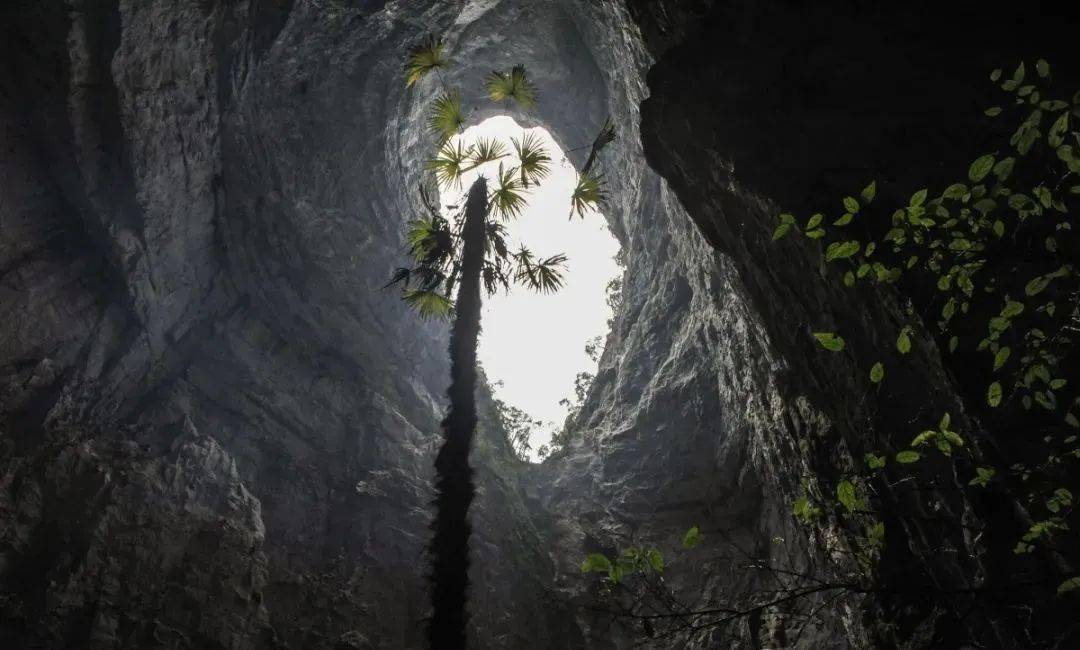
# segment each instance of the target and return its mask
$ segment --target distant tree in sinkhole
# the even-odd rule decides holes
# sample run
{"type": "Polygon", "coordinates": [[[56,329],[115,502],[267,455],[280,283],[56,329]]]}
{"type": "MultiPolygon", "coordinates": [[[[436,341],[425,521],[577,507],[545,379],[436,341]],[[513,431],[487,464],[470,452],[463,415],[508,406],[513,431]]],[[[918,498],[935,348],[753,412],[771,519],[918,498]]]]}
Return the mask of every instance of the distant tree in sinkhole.
{"type": "MultiPolygon", "coordinates": [[[[449,409],[441,425],[444,440],[436,458],[436,517],[431,545],[433,617],[429,625],[429,638],[432,648],[464,648],[466,635],[470,524],[467,513],[474,496],[473,474],[468,458],[477,421],[475,396],[482,293],[490,295],[516,284],[541,293],[557,292],[564,283],[565,254],[556,253],[541,257],[523,245],[511,248],[504,223],[521,216],[531,190],[537,189],[549,174],[551,159],[536,137],[526,134],[507,143],[494,138],[478,140],[469,147],[451,138],[462,133],[466,122],[460,90],[443,85],[431,106],[428,125],[436,140],[435,152],[425,166],[443,188],[459,187],[464,173],[497,163],[493,179],[480,175],[469,189],[462,209],[451,205],[452,214],[446,215],[423,184],[417,196],[424,215],[409,223],[407,242],[413,266],[396,270],[389,285],[401,284],[405,301],[426,317],[451,317],[449,409]]],[[[583,216],[606,199],[603,176],[595,171],[598,154],[616,135],[608,120],[592,142],[577,185],[568,200],[571,216],[583,216]]],[[[484,99],[496,103],[513,102],[525,110],[536,105],[536,92],[523,65],[507,71],[494,71],[485,80],[484,99]]],[[[413,50],[404,68],[408,88],[449,65],[442,40],[431,39],[413,50]]]]}

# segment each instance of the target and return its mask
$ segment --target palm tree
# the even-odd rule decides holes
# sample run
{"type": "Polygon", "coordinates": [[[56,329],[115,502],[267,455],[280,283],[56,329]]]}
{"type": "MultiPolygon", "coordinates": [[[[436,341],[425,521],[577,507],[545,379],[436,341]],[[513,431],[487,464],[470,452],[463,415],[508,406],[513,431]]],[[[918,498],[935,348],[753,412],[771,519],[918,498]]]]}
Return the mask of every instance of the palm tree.
{"type": "MultiPolygon", "coordinates": [[[[523,245],[510,249],[504,223],[519,216],[526,204],[526,192],[537,187],[549,175],[551,159],[536,137],[511,138],[511,147],[494,139],[481,139],[467,147],[452,137],[461,133],[465,120],[459,91],[445,88],[436,96],[428,124],[438,143],[435,155],[425,164],[443,187],[459,186],[463,174],[498,161],[498,170],[492,184],[483,174],[470,186],[464,205],[448,218],[422,185],[419,196],[425,215],[409,223],[407,243],[414,265],[396,270],[389,284],[402,284],[404,300],[424,316],[453,318],[450,342],[451,376],[448,411],[441,425],[444,440],[436,458],[436,509],[431,546],[433,616],[427,629],[431,648],[465,648],[470,524],[467,513],[475,494],[469,455],[477,419],[475,399],[477,346],[480,329],[482,293],[490,295],[515,283],[545,294],[561,289],[566,258],[562,253],[540,258],[523,245]]],[[[603,180],[590,172],[600,150],[614,138],[614,131],[608,121],[591,145],[590,154],[570,203],[572,213],[583,214],[604,200],[603,180]]],[[[506,72],[492,72],[485,80],[486,97],[495,102],[513,100],[526,109],[536,103],[536,94],[523,65],[506,72]]],[[[405,66],[407,87],[416,84],[430,72],[448,66],[442,41],[432,38],[412,52],[405,66]]]]}

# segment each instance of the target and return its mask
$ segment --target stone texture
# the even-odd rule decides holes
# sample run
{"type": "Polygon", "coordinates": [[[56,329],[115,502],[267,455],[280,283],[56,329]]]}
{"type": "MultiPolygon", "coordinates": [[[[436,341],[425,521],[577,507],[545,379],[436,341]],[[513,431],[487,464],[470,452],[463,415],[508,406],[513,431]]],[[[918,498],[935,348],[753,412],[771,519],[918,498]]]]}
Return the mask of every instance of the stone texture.
{"type": "MultiPolygon", "coordinates": [[[[802,200],[819,185],[811,153],[823,149],[813,113],[791,128],[813,134],[793,159],[782,158],[790,133],[754,154],[772,126],[798,114],[745,110],[760,79],[796,60],[798,48],[773,55],[745,3],[730,3],[725,56],[709,53],[718,41],[692,29],[714,4],[497,0],[441,1],[259,0],[182,2],[17,0],[0,9],[0,173],[0,301],[9,308],[0,328],[0,639],[5,646],[397,648],[422,646],[431,467],[447,374],[445,324],[420,321],[381,285],[402,259],[401,238],[426,146],[422,109],[439,85],[432,79],[407,92],[399,77],[404,52],[430,32],[444,35],[455,62],[447,78],[473,89],[491,68],[528,63],[542,96],[535,113],[510,112],[522,125],[545,125],[566,151],[587,142],[609,114],[621,133],[603,160],[614,198],[605,213],[625,252],[624,299],[570,449],[536,467],[517,462],[493,420],[488,396],[475,458],[481,488],[475,511],[473,639],[477,648],[629,648],[641,632],[588,612],[593,594],[577,568],[583,554],[642,542],[673,548],[689,525],[797,569],[827,576],[842,571],[853,532],[832,521],[810,535],[788,513],[804,474],[833,479],[869,449],[895,443],[909,404],[964,413],[932,344],[923,334],[901,402],[852,400],[867,389],[859,359],[894,336],[900,307],[891,295],[865,294],[852,303],[820,275],[816,250],[800,244],[767,245],[775,202],[802,200]],[[808,343],[811,327],[857,322],[850,354],[823,360],[808,343]],[[694,96],[727,87],[733,101],[715,107],[694,96]],[[731,71],[729,60],[755,61],[759,68],[731,71]],[[708,75],[687,80],[691,63],[708,75]]],[[[833,607],[799,642],[805,647],[933,644],[950,620],[932,606],[853,599],[833,607]],[[865,613],[899,625],[863,625],[865,613]]],[[[889,567],[914,566],[946,584],[965,584],[985,569],[975,542],[896,521],[889,567]],[[962,562],[931,553],[944,545],[973,556],[962,562]]],[[[756,575],[707,546],[670,558],[669,585],[693,607],[730,599],[760,586],[756,575]]],[[[694,640],[698,648],[782,646],[783,624],[754,619],[694,640]]],[[[785,3],[771,3],[759,20],[793,31],[806,17],[785,3]]],[[[949,517],[975,517],[971,503],[948,499],[949,517]]],[[[900,493],[891,497],[923,513],[925,504],[900,493]]],[[[991,647],[1014,632],[986,631],[991,647]]],[[[863,118],[872,121],[884,110],[870,101],[863,118]]],[[[942,479],[952,486],[954,468],[941,466],[942,479]]],[[[867,144],[857,170],[880,145],[867,144]]]]}

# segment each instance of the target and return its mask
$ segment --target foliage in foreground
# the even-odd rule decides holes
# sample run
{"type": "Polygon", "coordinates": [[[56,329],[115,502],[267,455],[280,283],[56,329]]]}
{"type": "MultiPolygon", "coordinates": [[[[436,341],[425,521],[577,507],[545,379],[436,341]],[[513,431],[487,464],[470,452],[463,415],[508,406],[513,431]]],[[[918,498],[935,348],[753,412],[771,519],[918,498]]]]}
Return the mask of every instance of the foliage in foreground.
{"type": "MultiPolygon", "coordinates": [[[[823,264],[839,268],[833,276],[849,290],[865,285],[890,286],[908,299],[907,316],[890,348],[863,362],[869,388],[889,400],[889,379],[907,364],[924,323],[931,325],[947,366],[962,368],[961,386],[973,414],[985,416],[987,431],[963,431],[946,412],[912,431],[909,443],[898,448],[871,450],[830,487],[810,476],[792,507],[793,517],[809,526],[835,520],[856,531],[851,574],[835,579],[768,564],[757,550],[737,549],[748,571],[764,572],[771,585],[718,607],[694,609],[678,602],[662,582],[663,557],[656,548],[657,562],[640,563],[641,549],[632,548],[615,558],[594,554],[587,557],[581,571],[600,574],[610,616],[638,623],[645,635],[694,634],[766,612],[797,621],[800,633],[819,614],[807,601],[828,594],[860,595],[881,590],[876,573],[888,540],[880,488],[905,483],[930,495],[944,488],[933,480],[935,463],[951,462],[972,500],[983,490],[996,489],[1020,501],[1027,521],[1011,552],[1021,557],[1041,551],[1048,558],[1070,557],[1076,543],[1074,494],[1080,450],[1080,397],[1071,381],[1080,360],[1075,342],[1080,333],[1080,289],[1076,280],[1077,237],[1070,220],[1080,201],[1080,92],[1063,99],[1050,94],[1051,67],[1040,59],[1030,75],[1023,63],[1006,78],[996,69],[990,77],[1007,94],[1002,106],[987,108],[985,116],[997,120],[1013,114],[1019,122],[1005,149],[975,157],[964,178],[937,190],[921,188],[892,213],[876,210],[877,183],[841,200],[843,211],[831,218],[820,212],[805,219],[782,213],[772,237],[775,242],[796,233],[823,244],[823,264]]],[[[1071,573],[1067,562],[1049,561],[1058,573],[1045,587],[1051,597],[1073,598],[1080,589],[1080,577],[1071,573]]],[[[812,333],[811,343],[827,353],[845,353],[844,330],[812,333]]],[[[977,604],[986,590],[977,586],[958,595],[927,584],[920,592],[922,598],[945,600],[962,596],[977,604]]],[[[920,517],[921,513],[889,512],[891,522],[920,517]]],[[[985,534],[953,521],[963,535],[985,534]]]]}

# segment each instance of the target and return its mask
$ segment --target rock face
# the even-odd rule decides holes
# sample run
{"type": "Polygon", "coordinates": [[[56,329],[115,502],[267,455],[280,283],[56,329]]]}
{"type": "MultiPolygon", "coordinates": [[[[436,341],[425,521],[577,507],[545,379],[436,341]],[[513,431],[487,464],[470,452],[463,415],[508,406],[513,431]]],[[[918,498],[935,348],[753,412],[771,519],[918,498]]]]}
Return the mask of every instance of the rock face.
{"type": "MultiPolygon", "coordinates": [[[[542,96],[535,113],[509,112],[523,125],[542,124],[567,151],[588,141],[609,114],[621,133],[603,161],[614,197],[606,215],[625,252],[624,299],[570,449],[536,467],[515,460],[487,403],[475,457],[481,491],[475,508],[472,637],[476,648],[628,647],[640,632],[588,611],[593,593],[577,568],[584,553],[640,543],[672,548],[689,525],[748,553],[827,578],[844,570],[853,533],[833,521],[809,533],[789,516],[804,475],[839,476],[868,450],[908,434],[898,418],[913,403],[951,412],[974,431],[930,340],[921,334],[904,401],[854,402],[867,388],[861,354],[894,337],[900,309],[891,295],[843,296],[818,274],[817,252],[804,245],[767,246],[776,204],[816,197],[813,155],[830,131],[790,126],[812,136],[794,158],[779,156],[792,134],[778,134],[769,155],[754,153],[763,133],[793,114],[750,111],[745,95],[797,56],[770,56],[745,4],[493,0],[105,2],[16,0],[0,10],[0,146],[0,274],[0,442],[0,641],[6,647],[395,648],[422,647],[431,469],[448,371],[445,325],[420,321],[381,285],[402,259],[401,238],[428,145],[422,110],[439,85],[431,79],[406,92],[400,74],[404,52],[431,32],[443,35],[455,60],[447,79],[473,89],[490,69],[527,62],[542,96]],[[836,322],[859,323],[850,354],[823,361],[806,343],[811,329],[836,322]],[[734,100],[711,111],[696,93],[728,87],[734,100]],[[727,40],[691,28],[708,16],[727,40]],[[730,71],[723,62],[753,60],[761,69],[730,71]],[[686,76],[698,65],[709,84],[686,76]]],[[[945,643],[953,619],[933,603],[849,597],[828,608],[798,642],[807,647],[945,643]]],[[[932,576],[943,585],[964,585],[987,571],[976,540],[895,521],[885,570],[932,576]]],[[[669,584],[690,606],[705,606],[762,586],[759,576],[706,544],[671,561],[669,584]]],[[[785,623],[758,615],[695,639],[701,647],[785,646],[785,623]]],[[[762,23],[793,32],[805,17],[783,3],[771,3],[762,23]]],[[[1013,643],[1015,628],[984,629],[987,646],[1013,643]]],[[[974,505],[949,497],[946,516],[978,518],[974,505]]],[[[855,169],[863,170],[878,145],[865,144],[855,169]]],[[[952,467],[941,467],[944,489],[956,484],[952,467]]]]}

